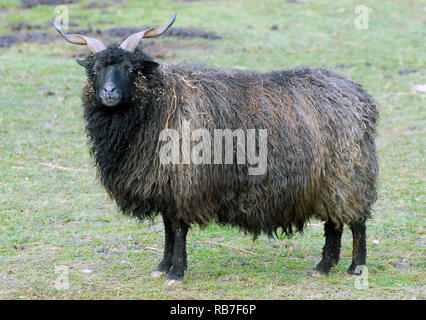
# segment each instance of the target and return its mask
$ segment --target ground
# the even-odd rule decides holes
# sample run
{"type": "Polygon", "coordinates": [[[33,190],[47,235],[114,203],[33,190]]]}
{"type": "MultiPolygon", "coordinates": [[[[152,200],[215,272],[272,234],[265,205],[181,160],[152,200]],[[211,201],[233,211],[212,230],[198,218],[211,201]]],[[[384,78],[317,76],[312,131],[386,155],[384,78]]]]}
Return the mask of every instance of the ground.
{"type": "Polygon", "coordinates": [[[60,39],[48,22],[55,17],[55,6],[34,3],[56,3],[61,1],[31,1],[3,0],[0,8],[0,299],[114,299],[118,298],[159,299],[426,299],[425,274],[425,94],[412,89],[415,84],[426,84],[425,1],[330,1],[256,1],[252,0],[214,1],[132,0],[110,1],[67,1],[70,29],[98,35],[105,41],[124,37],[129,29],[118,30],[113,28],[136,28],[167,23],[173,13],[178,12],[174,34],[168,37],[145,41],[145,48],[160,62],[188,60],[221,67],[268,71],[306,65],[326,67],[346,75],[361,83],[377,100],[381,116],[377,142],[380,159],[379,199],[374,208],[373,219],[368,222],[368,249],[367,270],[363,279],[349,277],[345,272],[351,261],[351,235],[347,227],[343,235],[341,262],[327,277],[319,277],[311,272],[319,259],[324,240],[322,224],[318,221],[311,221],[304,232],[289,239],[272,239],[262,236],[255,242],[238,230],[211,225],[204,230],[194,227],[188,235],[189,268],[183,286],[171,289],[164,286],[164,279],[149,277],[160,259],[163,242],[163,228],[160,220],[140,222],[121,215],[98,183],[86,143],[80,97],[85,78],[84,71],[74,60],[88,53],[87,48],[71,45],[60,39]],[[360,20],[360,10],[368,7],[368,22],[360,20]]]}

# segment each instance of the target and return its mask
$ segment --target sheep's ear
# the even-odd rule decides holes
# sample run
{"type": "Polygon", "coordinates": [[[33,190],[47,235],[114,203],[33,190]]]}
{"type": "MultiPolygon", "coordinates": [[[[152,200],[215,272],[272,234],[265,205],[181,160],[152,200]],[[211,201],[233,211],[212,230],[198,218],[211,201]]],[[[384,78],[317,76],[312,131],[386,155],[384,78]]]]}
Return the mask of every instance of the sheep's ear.
{"type": "Polygon", "coordinates": [[[76,62],[83,67],[86,68],[88,67],[89,63],[87,60],[76,59],[76,62]]]}
{"type": "Polygon", "coordinates": [[[148,73],[149,73],[153,71],[157,68],[158,68],[159,64],[153,61],[151,61],[147,60],[143,62],[143,70],[148,73]]]}

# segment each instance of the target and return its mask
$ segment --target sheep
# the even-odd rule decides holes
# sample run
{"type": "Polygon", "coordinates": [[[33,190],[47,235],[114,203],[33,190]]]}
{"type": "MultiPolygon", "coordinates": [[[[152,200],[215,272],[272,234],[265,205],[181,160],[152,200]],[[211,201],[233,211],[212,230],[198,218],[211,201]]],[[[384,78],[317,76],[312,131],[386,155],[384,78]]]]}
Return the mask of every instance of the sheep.
{"type": "MultiPolygon", "coordinates": [[[[91,52],[86,59],[76,61],[86,69],[87,79],[82,96],[88,141],[101,184],[123,213],[143,219],[151,219],[161,214],[165,230],[164,255],[153,276],[167,275],[166,285],[182,283],[187,268],[186,235],[191,225],[206,226],[211,223],[234,226],[256,237],[263,233],[271,237],[302,231],[310,219],[318,219],[324,222],[325,242],[322,252],[322,258],[315,269],[326,276],[339,260],[342,233],[344,224],[350,227],[353,237],[352,262],[347,272],[360,275],[366,262],[366,224],[377,196],[378,159],[376,154],[375,139],[379,116],[374,99],[358,83],[324,68],[300,67],[288,70],[264,73],[229,70],[188,63],[179,63],[161,66],[139,48],[138,44],[142,38],[161,36],[175,21],[175,14],[167,26],[150,28],[130,36],[119,45],[115,42],[107,46],[98,40],[75,34],[65,34],[57,23],[53,23],[59,32],[70,43],[89,46],[91,52]],[[204,163],[184,162],[183,131],[194,132],[201,129],[212,137],[215,130],[229,131],[231,147],[226,150],[219,149],[218,155],[231,151],[230,163],[206,157],[204,163]],[[266,132],[266,168],[259,174],[250,174],[250,163],[236,160],[238,153],[249,149],[249,145],[232,144],[240,138],[249,138],[249,129],[260,133],[254,136],[252,151],[260,153],[262,142],[260,131],[266,132]],[[167,162],[163,147],[177,142],[177,149],[183,153],[167,162]],[[167,140],[167,129],[182,135],[167,140]]],[[[188,146],[193,148],[197,141],[191,139],[188,146]]]]}

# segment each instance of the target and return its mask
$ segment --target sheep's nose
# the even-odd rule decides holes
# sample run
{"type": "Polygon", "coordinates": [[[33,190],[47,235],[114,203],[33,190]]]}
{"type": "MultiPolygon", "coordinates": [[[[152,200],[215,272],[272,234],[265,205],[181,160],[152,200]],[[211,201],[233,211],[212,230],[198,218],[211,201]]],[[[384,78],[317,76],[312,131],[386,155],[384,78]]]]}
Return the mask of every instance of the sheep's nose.
{"type": "Polygon", "coordinates": [[[117,90],[116,86],[112,83],[108,82],[110,83],[105,84],[105,85],[102,90],[102,93],[105,94],[115,93],[117,90]]]}
{"type": "Polygon", "coordinates": [[[119,87],[118,87],[112,82],[107,82],[102,88],[100,93],[99,96],[101,99],[104,105],[109,106],[114,106],[120,103],[122,96],[122,92],[119,87]]]}

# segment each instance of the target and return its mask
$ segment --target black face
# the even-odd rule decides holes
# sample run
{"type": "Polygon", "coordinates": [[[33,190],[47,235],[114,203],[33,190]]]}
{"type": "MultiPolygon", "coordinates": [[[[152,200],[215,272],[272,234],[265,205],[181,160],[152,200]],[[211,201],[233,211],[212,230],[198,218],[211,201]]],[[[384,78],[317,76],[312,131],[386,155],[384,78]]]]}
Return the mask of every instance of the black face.
{"type": "Polygon", "coordinates": [[[113,107],[129,99],[132,89],[134,77],[133,70],[134,72],[134,67],[128,59],[124,59],[121,63],[113,64],[114,65],[101,66],[95,62],[94,69],[96,76],[95,86],[98,99],[106,106],[113,107]]]}
{"type": "Polygon", "coordinates": [[[114,46],[112,46],[99,53],[90,59],[82,60],[77,60],[78,63],[86,68],[89,76],[93,82],[96,94],[96,100],[108,108],[124,105],[130,101],[134,90],[134,82],[136,75],[140,72],[145,75],[153,71],[159,65],[151,60],[141,51],[133,53],[127,52],[114,46]]]}
{"type": "Polygon", "coordinates": [[[114,107],[126,102],[131,97],[131,93],[133,89],[133,83],[135,75],[134,71],[134,67],[129,57],[124,55],[117,63],[102,63],[102,59],[95,59],[93,64],[90,64],[85,61],[77,60],[78,63],[88,69],[89,74],[91,74],[94,79],[96,94],[96,98],[99,102],[108,107],[114,107]]]}

